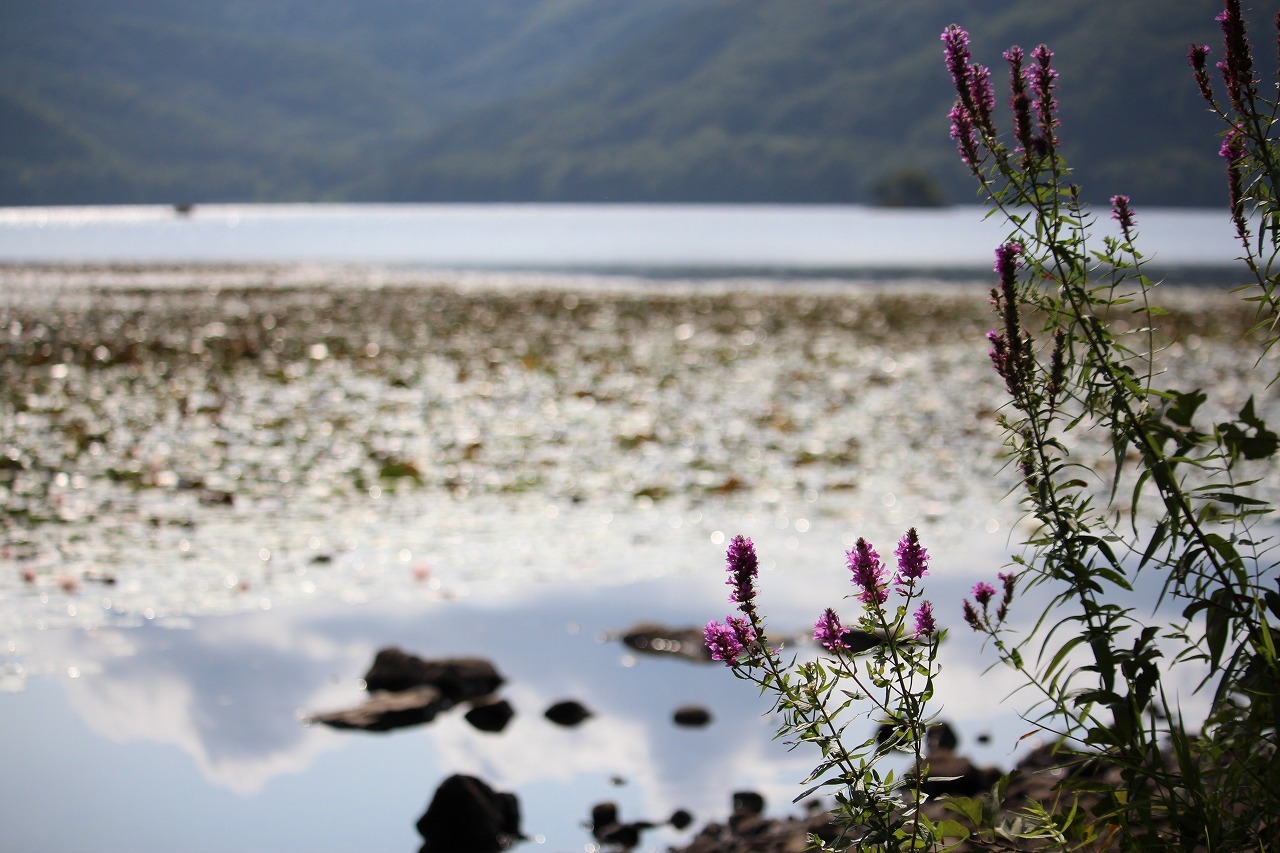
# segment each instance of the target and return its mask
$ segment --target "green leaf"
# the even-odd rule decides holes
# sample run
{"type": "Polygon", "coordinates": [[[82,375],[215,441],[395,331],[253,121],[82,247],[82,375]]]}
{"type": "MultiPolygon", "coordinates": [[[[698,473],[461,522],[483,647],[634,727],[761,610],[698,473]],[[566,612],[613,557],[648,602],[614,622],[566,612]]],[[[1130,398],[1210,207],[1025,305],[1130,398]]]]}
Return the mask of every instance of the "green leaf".
{"type": "Polygon", "coordinates": [[[1193,418],[1197,409],[1207,400],[1207,396],[1203,391],[1197,390],[1183,393],[1173,392],[1174,400],[1173,404],[1167,409],[1166,414],[1169,420],[1183,427],[1191,427],[1193,418]]]}

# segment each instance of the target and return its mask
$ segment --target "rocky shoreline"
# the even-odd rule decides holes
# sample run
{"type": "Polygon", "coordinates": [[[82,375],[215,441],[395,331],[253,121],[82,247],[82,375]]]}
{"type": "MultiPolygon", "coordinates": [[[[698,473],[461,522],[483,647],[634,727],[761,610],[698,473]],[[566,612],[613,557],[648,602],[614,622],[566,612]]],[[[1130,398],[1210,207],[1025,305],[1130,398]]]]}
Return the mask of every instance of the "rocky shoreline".
{"type": "MultiPolygon", "coordinates": [[[[490,661],[477,658],[425,659],[395,647],[380,649],[362,681],[369,698],[357,707],[309,715],[307,721],[338,729],[383,732],[430,723],[440,714],[466,705],[465,719],[478,730],[499,733],[516,714],[510,703],[496,694],[506,681],[490,661]]],[[[422,853],[497,853],[525,841],[518,794],[498,791],[480,777],[455,773],[440,784],[416,826],[423,839],[422,853]]],[[[811,835],[832,842],[840,833],[820,799],[806,800],[803,813],[778,817],[766,814],[766,800],[759,792],[733,791],[727,817],[705,821],[685,845],[670,848],[670,853],[802,853],[811,835]]],[[[1001,819],[1009,820],[1031,803],[1053,802],[1064,782],[1089,791],[1080,802],[1087,809],[1101,801],[1099,790],[1120,784],[1117,768],[1058,755],[1045,745],[1024,756],[1013,769],[1004,791],[1001,819]]],[[[932,727],[926,749],[931,778],[925,789],[931,800],[924,809],[933,821],[961,818],[943,804],[948,797],[979,797],[990,793],[1004,772],[999,768],[978,766],[961,752],[958,734],[945,722],[932,727]]],[[[646,833],[663,825],[684,831],[695,823],[695,816],[681,807],[663,820],[625,819],[616,801],[596,802],[583,824],[602,851],[628,851],[644,843],[646,833]]],[[[653,655],[683,654],[702,663],[711,660],[683,645],[697,631],[643,623],[616,635],[626,646],[653,655]]],[[[591,718],[592,712],[577,700],[565,699],[548,706],[543,716],[557,726],[574,727],[591,718]]],[[[676,725],[699,727],[711,722],[705,708],[684,705],[672,715],[676,725]]],[[[984,849],[972,843],[956,848],[961,851],[984,849]]],[[[1003,849],[1021,849],[1010,843],[1003,849]]]]}

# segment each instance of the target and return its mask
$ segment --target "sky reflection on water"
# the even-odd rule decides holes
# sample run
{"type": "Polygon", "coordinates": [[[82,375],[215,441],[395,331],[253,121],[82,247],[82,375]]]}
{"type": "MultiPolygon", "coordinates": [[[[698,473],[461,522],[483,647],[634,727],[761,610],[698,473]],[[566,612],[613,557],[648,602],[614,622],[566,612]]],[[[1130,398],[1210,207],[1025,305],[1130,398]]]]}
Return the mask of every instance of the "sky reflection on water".
{"type": "MultiPolygon", "coordinates": [[[[728,611],[722,567],[728,536],[751,535],[762,555],[761,594],[774,636],[807,635],[817,614],[849,593],[842,551],[863,535],[887,555],[905,528],[916,524],[935,561],[926,586],[941,625],[959,626],[959,603],[976,580],[993,580],[1018,538],[994,425],[993,385],[982,336],[956,320],[965,300],[947,292],[800,294],[794,303],[764,290],[650,299],[570,280],[549,291],[468,291],[465,279],[430,280],[433,299],[465,321],[368,350],[382,314],[347,316],[353,306],[431,317],[417,284],[380,294],[375,276],[346,283],[306,270],[289,290],[249,290],[278,272],[244,269],[194,309],[191,290],[159,295],[172,277],[191,288],[205,272],[142,270],[145,316],[179,344],[131,363],[30,362],[6,435],[24,460],[9,497],[43,521],[14,525],[0,555],[0,687],[7,737],[0,741],[0,816],[9,850],[416,850],[414,823],[444,776],[469,771],[522,798],[530,849],[579,850],[591,839],[579,824],[600,799],[619,800],[624,819],[662,819],[684,807],[703,821],[725,816],[733,789],[757,788],[782,812],[814,759],[773,744],[764,700],[721,668],[640,656],[600,637],[646,620],[698,627],[728,611]],[[381,736],[303,726],[302,714],[354,705],[375,650],[391,643],[423,656],[480,655],[496,663],[518,718],[500,737],[473,731],[456,710],[428,726],[381,736]],[[235,324],[275,335],[283,346],[214,370],[200,357],[235,324]],[[388,448],[416,463],[424,485],[400,491],[377,472],[388,448]],[[541,718],[546,706],[572,697],[597,714],[579,729],[560,730],[541,718]],[[676,729],[670,714],[686,702],[707,705],[715,721],[705,730],[676,729]],[[65,439],[87,422],[102,430],[99,454],[65,439]],[[345,321],[317,356],[314,320],[345,321]],[[197,483],[226,490],[227,501],[202,501],[197,483]],[[340,425],[298,437],[321,416],[340,425]],[[803,323],[781,312],[808,305],[803,323]]],[[[1017,684],[965,630],[954,630],[943,650],[938,703],[978,763],[1008,766],[1027,726],[1005,698],[1017,684]]],[[[54,269],[6,273],[15,304],[29,283],[81,282],[17,312],[5,329],[58,329],[87,354],[115,346],[108,307],[132,317],[134,273],[102,272],[119,290],[95,291],[98,271],[54,269]]],[[[1231,396],[1246,387],[1236,352],[1222,342],[1181,352],[1180,375],[1231,396]]]]}
{"type": "MultiPolygon", "coordinates": [[[[702,820],[725,817],[731,791],[748,788],[764,791],[773,812],[785,812],[813,758],[802,751],[789,754],[770,741],[773,725],[757,692],[718,667],[637,654],[604,636],[646,619],[696,626],[727,608],[716,566],[704,575],[613,586],[542,583],[518,593],[412,603],[381,602],[359,606],[314,602],[255,613],[193,619],[187,627],[64,629],[41,632],[43,652],[77,662],[86,671],[77,678],[33,679],[22,693],[1,697],[11,735],[0,749],[7,770],[0,801],[15,850],[168,850],[180,839],[185,849],[417,849],[413,825],[439,782],[452,772],[474,772],[499,789],[517,791],[525,810],[524,832],[546,838],[528,849],[581,850],[591,837],[578,825],[600,799],[617,800],[625,818],[665,819],[675,808],[687,808],[702,820]],[[470,728],[457,709],[426,726],[383,735],[302,726],[300,714],[358,704],[358,681],[378,648],[389,643],[426,656],[478,655],[490,658],[508,680],[500,692],[516,709],[517,717],[504,733],[490,736],[470,728]],[[577,729],[560,729],[541,717],[547,706],[564,698],[578,699],[596,714],[577,729]],[[688,702],[707,706],[714,716],[709,728],[688,731],[673,726],[671,713],[688,702]],[[76,821],[48,821],[50,803],[77,815],[76,821]]],[[[956,635],[945,693],[957,701],[943,713],[957,722],[970,747],[980,730],[996,734],[996,745],[975,750],[982,760],[1001,762],[1013,747],[1017,724],[991,716],[989,680],[980,706],[956,682],[978,674],[966,638],[956,635]]],[[[793,589],[789,596],[768,572],[763,579],[774,623],[784,633],[804,631],[825,601],[793,589]]],[[[939,586],[943,596],[963,585],[953,580],[939,586]]]]}

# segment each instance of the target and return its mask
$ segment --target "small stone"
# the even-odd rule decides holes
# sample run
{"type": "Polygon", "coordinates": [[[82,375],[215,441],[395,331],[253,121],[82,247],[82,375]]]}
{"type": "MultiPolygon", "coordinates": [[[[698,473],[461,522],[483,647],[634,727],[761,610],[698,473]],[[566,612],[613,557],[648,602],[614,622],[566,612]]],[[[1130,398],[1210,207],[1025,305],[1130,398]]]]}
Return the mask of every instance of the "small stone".
{"type": "Polygon", "coordinates": [[[765,801],[762,795],[753,791],[739,791],[732,794],[733,810],[736,814],[740,812],[757,815],[762,814],[765,807],[765,801]]]}
{"type": "Polygon", "coordinates": [[[702,727],[708,725],[712,719],[710,711],[704,707],[695,705],[687,705],[679,708],[674,712],[673,719],[676,725],[684,727],[702,727]]]}
{"type": "Polygon", "coordinates": [[[483,702],[475,705],[463,715],[472,726],[481,731],[495,733],[503,731],[514,716],[514,710],[507,700],[503,699],[483,702]]]}
{"type": "Polygon", "coordinates": [[[580,703],[573,700],[565,700],[554,704],[545,711],[545,717],[552,722],[562,726],[570,727],[578,725],[591,716],[591,712],[580,703]]]}
{"type": "Polygon", "coordinates": [[[378,692],[371,694],[365,702],[354,708],[314,715],[310,720],[340,729],[352,729],[379,732],[430,722],[440,713],[452,707],[454,703],[441,695],[440,691],[430,686],[420,686],[413,689],[395,692],[378,692]]]}

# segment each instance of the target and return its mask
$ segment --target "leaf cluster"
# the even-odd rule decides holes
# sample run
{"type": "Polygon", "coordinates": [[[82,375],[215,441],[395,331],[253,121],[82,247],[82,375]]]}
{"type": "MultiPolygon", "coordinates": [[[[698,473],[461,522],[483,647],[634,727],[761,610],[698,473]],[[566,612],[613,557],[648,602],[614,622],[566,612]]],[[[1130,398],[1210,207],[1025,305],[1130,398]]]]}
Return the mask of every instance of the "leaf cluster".
{"type": "MultiPolygon", "coordinates": [[[[1126,197],[1112,199],[1120,235],[1098,238],[1099,225],[1056,146],[1010,148],[1009,139],[978,123],[978,155],[968,163],[993,210],[1009,222],[1017,259],[1016,286],[996,295],[1008,348],[1021,354],[1015,371],[1010,357],[996,360],[1011,397],[1000,419],[1027,513],[1036,523],[1025,554],[1016,559],[1025,587],[1045,586],[1052,594],[1027,637],[1015,639],[1002,627],[988,629],[1003,660],[1023,673],[1038,698],[1036,721],[1082,751],[1100,754],[1122,768],[1123,786],[1107,794],[1110,805],[1088,818],[1092,830],[1114,823],[1124,849],[1163,849],[1170,844],[1253,850],[1280,814],[1280,774],[1275,765],[1280,705],[1280,673],[1275,650],[1279,567],[1273,556],[1271,506],[1258,487],[1274,473],[1279,442],[1251,396],[1235,416],[1212,424],[1201,414],[1209,392],[1165,385],[1158,334],[1163,316],[1126,197]],[[1177,709],[1173,672],[1196,666],[1211,709],[1205,720],[1185,720],[1177,709]],[[1136,606],[1139,578],[1156,580],[1156,609],[1144,617],[1136,606]]],[[[1257,281],[1243,297],[1257,304],[1257,335],[1263,352],[1275,343],[1280,211],[1274,193],[1276,103],[1253,92],[1252,99],[1233,98],[1230,110],[1209,99],[1229,127],[1224,135],[1245,134],[1248,142],[1229,168],[1245,264],[1257,281]]],[[[959,85],[958,105],[976,110],[972,92],[959,85]]],[[[1035,824],[1050,826],[1046,811],[1035,824]]]]}

